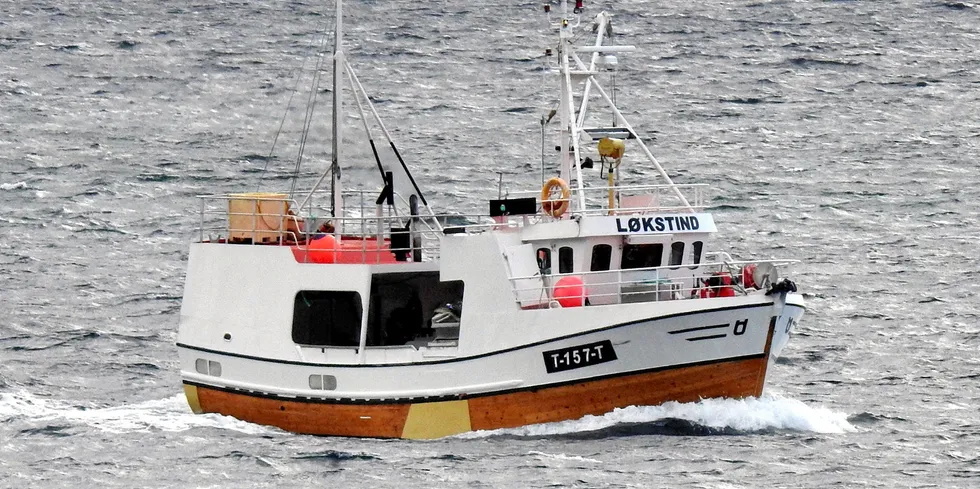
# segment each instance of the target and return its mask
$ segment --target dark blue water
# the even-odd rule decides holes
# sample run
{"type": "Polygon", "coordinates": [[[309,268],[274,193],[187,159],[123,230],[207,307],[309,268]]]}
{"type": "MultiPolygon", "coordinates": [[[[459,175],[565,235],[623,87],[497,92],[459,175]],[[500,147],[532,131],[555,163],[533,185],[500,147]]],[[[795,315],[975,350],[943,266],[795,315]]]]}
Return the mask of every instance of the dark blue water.
{"type": "MultiPolygon", "coordinates": [[[[810,310],[769,380],[763,399],[624,409],[602,417],[424,442],[303,437],[216,416],[192,416],[181,395],[174,343],[188,243],[196,238],[197,194],[286,187],[297,153],[298,120],[287,119],[273,159],[267,157],[297,78],[307,84],[312,62],[303,59],[332,23],[332,5],[300,2],[7,2],[0,11],[0,487],[481,487],[977,487],[980,482],[978,239],[980,235],[980,60],[980,6],[957,2],[651,2],[588,2],[589,13],[612,8],[618,43],[636,45],[641,51],[620,57],[616,99],[676,181],[709,183],[722,245],[745,257],[800,258],[794,277],[807,296],[810,310]]],[[[354,1],[346,6],[350,57],[433,204],[443,211],[477,212],[495,195],[499,170],[509,188],[536,188],[541,115],[554,106],[551,59],[541,55],[554,42],[537,2],[398,2],[354,1]]],[[[303,170],[308,185],[329,159],[329,116],[315,122],[303,170]]],[[[349,116],[349,156],[370,157],[370,148],[352,137],[360,121],[349,116]]],[[[630,178],[654,177],[639,161],[628,148],[624,172],[630,178]]]]}

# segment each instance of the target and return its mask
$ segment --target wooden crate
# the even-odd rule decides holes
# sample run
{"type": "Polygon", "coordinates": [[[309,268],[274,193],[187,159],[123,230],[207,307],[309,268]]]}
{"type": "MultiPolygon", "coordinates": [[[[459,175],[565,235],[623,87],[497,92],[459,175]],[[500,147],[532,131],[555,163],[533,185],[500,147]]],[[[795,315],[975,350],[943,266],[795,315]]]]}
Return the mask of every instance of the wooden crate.
{"type": "Polygon", "coordinates": [[[232,194],[228,202],[229,241],[238,242],[244,242],[263,243],[274,242],[282,238],[285,230],[289,208],[286,194],[259,192],[232,194]]]}

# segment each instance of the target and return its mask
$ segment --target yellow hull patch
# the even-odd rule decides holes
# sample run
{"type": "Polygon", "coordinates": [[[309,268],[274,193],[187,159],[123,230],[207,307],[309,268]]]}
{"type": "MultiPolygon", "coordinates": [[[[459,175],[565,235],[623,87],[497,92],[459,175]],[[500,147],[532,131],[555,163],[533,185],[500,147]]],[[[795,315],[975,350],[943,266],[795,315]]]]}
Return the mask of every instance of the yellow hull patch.
{"type": "Polygon", "coordinates": [[[407,439],[427,439],[443,437],[464,432],[471,431],[471,427],[468,402],[467,400],[435,402],[411,404],[401,436],[407,439]]]}
{"type": "Polygon", "coordinates": [[[193,413],[198,414],[205,413],[201,407],[196,386],[184,384],[183,386],[186,399],[193,413]]]}

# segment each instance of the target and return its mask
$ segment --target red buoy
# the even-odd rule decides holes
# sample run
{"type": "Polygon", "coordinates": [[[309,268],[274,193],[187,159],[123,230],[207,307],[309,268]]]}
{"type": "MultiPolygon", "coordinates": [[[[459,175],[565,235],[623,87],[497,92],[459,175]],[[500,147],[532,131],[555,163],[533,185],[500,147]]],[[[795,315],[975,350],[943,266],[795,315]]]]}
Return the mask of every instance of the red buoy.
{"type": "Polygon", "coordinates": [[[559,303],[562,307],[580,307],[585,305],[586,295],[586,291],[583,281],[579,277],[567,276],[558,280],[553,289],[553,296],[559,303]]]}
{"type": "Polygon", "coordinates": [[[325,235],[313,240],[308,243],[308,252],[309,260],[315,263],[335,263],[336,259],[336,243],[335,238],[331,235],[325,235]]]}

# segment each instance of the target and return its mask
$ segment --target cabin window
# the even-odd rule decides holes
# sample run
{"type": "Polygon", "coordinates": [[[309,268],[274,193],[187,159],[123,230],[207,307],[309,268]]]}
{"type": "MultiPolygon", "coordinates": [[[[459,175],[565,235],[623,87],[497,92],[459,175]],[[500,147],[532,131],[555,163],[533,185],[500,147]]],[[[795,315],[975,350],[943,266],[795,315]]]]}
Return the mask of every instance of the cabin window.
{"type": "Polygon", "coordinates": [[[592,252],[591,265],[590,271],[606,271],[610,269],[610,266],[612,249],[611,245],[605,244],[594,245],[592,252]]]}
{"type": "Polygon", "coordinates": [[[434,340],[458,340],[463,294],[463,281],[439,281],[439,271],[426,272],[407,272],[375,274],[372,278],[368,317],[367,347],[409,345],[424,346],[434,340]]]}
{"type": "Polygon", "coordinates": [[[662,266],[662,261],[664,246],[661,242],[653,244],[628,244],[624,246],[621,264],[622,269],[650,268],[662,266]]]}
{"type": "Polygon", "coordinates": [[[670,258],[668,263],[670,267],[676,268],[682,263],[684,254],[684,242],[675,242],[671,244],[671,249],[670,258]]]}
{"type": "Polygon", "coordinates": [[[299,344],[317,346],[358,346],[359,342],[362,313],[361,297],[359,293],[350,291],[300,291],[295,295],[292,329],[292,340],[299,344]]]}
{"type": "Polygon", "coordinates": [[[543,275],[547,275],[551,273],[551,252],[550,248],[543,247],[538,249],[536,253],[537,261],[539,269],[543,275]]]}
{"type": "Polygon", "coordinates": [[[558,256],[559,260],[559,273],[573,273],[573,248],[565,246],[567,247],[560,247],[558,256]]]}
{"type": "Polygon", "coordinates": [[[696,241],[692,243],[690,260],[691,266],[690,268],[696,268],[701,262],[703,246],[703,241],[696,241]]]}

